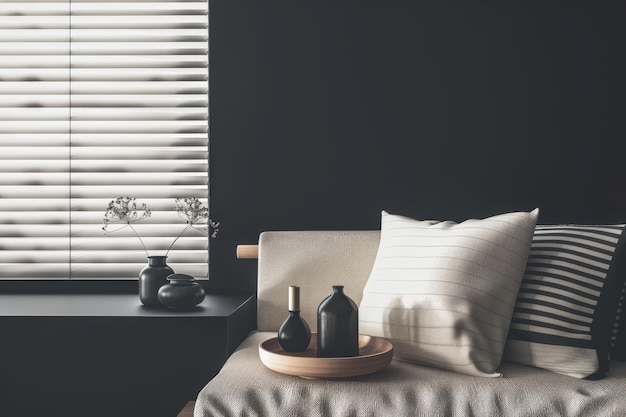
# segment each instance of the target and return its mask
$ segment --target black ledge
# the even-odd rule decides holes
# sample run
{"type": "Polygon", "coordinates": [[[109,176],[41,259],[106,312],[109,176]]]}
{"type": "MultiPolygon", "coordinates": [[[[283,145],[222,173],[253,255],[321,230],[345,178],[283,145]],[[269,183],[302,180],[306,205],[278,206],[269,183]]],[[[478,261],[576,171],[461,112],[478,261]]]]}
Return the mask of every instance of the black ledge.
{"type": "MultiPolygon", "coordinates": [[[[125,280],[119,279],[112,280],[100,279],[61,279],[39,280],[25,280],[5,279],[0,281],[0,294],[138,294],[138,279],[129,279],[125,280]]],[[[207,292],[223,292],[209,289],[209,280],[205,279],[199,279],[198,282],[204,287],[207,292]]]]}
{"type": "Polygon", "coordinates": [[[188,317],[227,318],[232,316],[244,307],[252,315],[255,299],[253,295],[240,294],[220,295],[208,293],[202,303],[190,310],[177,311],[164,308],[150,308],[143,306],[137,296],[128,294],[0,294],[0,318],[50,318],[54,317],[69,318],[92,318],[99,317],[103,318],[128,317],[188,317]]]}

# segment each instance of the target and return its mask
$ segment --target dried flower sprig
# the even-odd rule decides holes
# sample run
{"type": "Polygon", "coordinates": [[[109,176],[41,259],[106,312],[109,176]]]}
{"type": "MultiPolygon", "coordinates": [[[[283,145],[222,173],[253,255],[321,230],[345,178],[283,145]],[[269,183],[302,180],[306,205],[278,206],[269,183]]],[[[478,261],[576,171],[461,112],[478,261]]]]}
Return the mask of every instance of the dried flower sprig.
{"type": "Polygon", "coordinates": [[[195,229],[215,238],[219,229],[220,223],[213,221],[209,218],[208,209],[196,198],[188,197],[186,198],[177,198],[175,201],[175,211],[183,218],[184,218],[187,225],[174,240],[166,252],[167,255],[177,240],[182,236],[190,229],[195,229]],[[210,229],[213,232],[209,233],[210,229]]]}
{"type": "Polygon", "coordinates": [[[106,234],[116,232],[125,228],[129,227],[139,239],[147,255],[149,254],[145,245],[140,236],[132,225],[132,223],[141,221],[151,216],[151,212],[144,202],[140,207],[138,207],[135,198],[127,197],[119,197],[116,199],[111,201],[108,206],[103,221],[105,225],[103,228],[106,234]],[[112,225],[122,225],[119,227],[112,230],[112,225]]]}
{"type": "MultiPolygon", "coordinates": [[[[149,252],[140,236],[131,224],[145,219],[151,216],[151,212],[145,203],[138,207],[135,198],[127,197],[119,197],[110,202],[106,210],[103,229],[106,234],[116,232],[128,227],[133,231],[140,241],[147,255],[149,256],[149,252]],[[122,225],[112,230],[112,224],[122,225]]],[[[219,230],[220,223],[210,220],[208,213],[208,208],[204,206],[200,200],[192,197],[186,198],[176,198],[174,210],[185,220],[187,226],[179,233],[168,248],[165,255],[167,256],[177,240],[185,234],[190,229],[194,229],[211,236],[212,238],[216,237],[219,230]]]]}

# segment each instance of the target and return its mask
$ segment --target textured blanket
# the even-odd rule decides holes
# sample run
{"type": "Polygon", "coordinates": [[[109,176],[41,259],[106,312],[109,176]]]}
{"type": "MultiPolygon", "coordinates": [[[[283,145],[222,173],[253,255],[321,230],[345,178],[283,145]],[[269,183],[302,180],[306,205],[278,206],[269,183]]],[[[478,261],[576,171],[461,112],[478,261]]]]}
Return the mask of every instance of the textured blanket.
{"type": "Polygon", "coordinates": [[[222,416],[297,417],[310,416],[352,416],[356,417],[377,416],[446,416],[516,416],[549,417],[564,416],[607,417],[626,416],[626,362],[612,362],[607,378],[597,381],[582,380],[512,363],[503,363],[498,371],[504,375],[500,378],[475,377],[393,360],[389,367],[376,374],[343,380],[312,380],[280,374],[265,367],[259,359],[258,346],[262,341],[275,336],[275,332],[262,332],[250,335],[226,363],[221,371],[200,393],[196,402],[195,417],[222,416]]]}

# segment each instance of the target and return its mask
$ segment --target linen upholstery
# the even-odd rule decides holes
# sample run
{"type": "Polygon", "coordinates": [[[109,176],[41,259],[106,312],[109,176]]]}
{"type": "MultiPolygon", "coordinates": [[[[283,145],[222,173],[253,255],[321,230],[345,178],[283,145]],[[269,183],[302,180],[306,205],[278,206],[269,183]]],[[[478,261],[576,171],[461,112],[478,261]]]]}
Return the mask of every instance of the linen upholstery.
{"type": "Polygon", "coordinates": [[[505,359],[527,365],[535,366],[579,378],[600,378],[608,368],[610,347],[617,307],[626,272],[626,260],[623,253],[623,224],[617,225],[547,225],[537,226],[533,239],[528,263],[517,301],[505,353],[505,359]]]}
{"type": "Polygon", "coordinates": [[[500,363],[519,287],[523,276],[538,215],[537,209],[530,212],[507,213],[481,220],[471,219],[458,224],[453,222],[422,221],[382,212],[380,245],[371,274],[365,286],[359,312],[360,333],[388,338],[394,345],[394,357],[477,376],[501,376],[495,372],[500,363]]]}
{"type": "Polygon", "coordinates": [[[277,331],[287,315],[288,305],[288,287],[292,285],[300,286],[300,300],[301,314],[314,333],[317,328],[317,307],[332,291],[332,285],[344,285],[344,292],[359,305],[363,287],[370,274],[378,246],[380,231],[270,231],[261,233],[259,239],[258,282],[258,330],[263,331],[277,331]]]}
{"type": "Polygon", "coordinates": [[[262,332],[250,336],[233,354],[216,377],[200,391],[195,406],[195,417],[255,417],[314,416],[319,417],[340,416],[377,417],[465,417],[469,416],[494,417],[557,417],[561,416],[610,417],[623,416],[626,409],[626,362],[615,363],[605,379],[598,381],[581,380],[537,368],[504,362],[499,369],[505,378],[481,378],[395,360],[384,370],[376,374],[343,380],[313,380],[279,374],[265,367],[259,360],[258,346],[262,341],[275,336],[275,332],[262,332]]]}
{"type": "MultiPolygon", "coordinates": [[[[375,374],[343,380],[311,380],[279,374],[265,367],[259,359],[258,347],[261,342],[276,335],[276,330],[251,334],[231,356],[216,377],[205,386],[197,396],[194,417],[270,417],[299,416],[429,417],[484,416],[541,417],[578,416],[613,417],[626,415],[626,362],[613,362],[605,379],[594,381],[573,378],[534,367],[529,367],[504,361],[498,370],[504,378],[485,378],[466,375],[397,360],[393,360],[387,369],[375,374]]],[[[379,232],[353,233],[331,232],[299,233],[273,232],[274,237],[260,239],[259,260],[263,265],[266,244],[276,245],[274,256],[292,257],[296,255],[307,257],[323,243],[333,242],[332,234],[339,233],[341,244],[352,255],[349,261],[356,264],[363,263],[365,269],[373,264],[379,240],[379,232]],[[360,247],[364,250],[351,251],[351,247],[360,247]],[[297,238],[303,241],[289,241],[297,238]]],[[[259,280],[264,289],[260,294],[258,314],[260,321],[273,322],[265,315],[276,316],[275,321],[281,321],[285,315],[288,281],[284,287],[284,293],[273,293],[269,288],[279,287],[275,273],[290,281],[292,276],[302,277],[303,271],[313,274],[315,270],[307,260],[276,260],[290,268],[288,273],[267,265],[259,270],[259,280]],[[263,308],[272,304],[262,302],[266,299],[275,299],[274,303],[282,307],[280,312],[263,308]],[[273,282],[271,287],[265,282],[273,282]]],[[[358,273],[345,275],[344,284],[350,284],[351,292],[356,297],[361,292],[366,280],[358,273]]],[[[324,260],[316,257],[316,263],[327,264],[324,260]]],[[[330,270],[326,270],[329,276],[337,276],[330,270]]]]}

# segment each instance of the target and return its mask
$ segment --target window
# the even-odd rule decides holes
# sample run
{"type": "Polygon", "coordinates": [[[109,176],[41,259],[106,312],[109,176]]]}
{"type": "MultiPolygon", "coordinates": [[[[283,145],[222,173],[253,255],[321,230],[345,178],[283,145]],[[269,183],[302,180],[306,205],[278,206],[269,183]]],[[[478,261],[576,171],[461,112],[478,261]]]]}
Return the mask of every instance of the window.
{"type": "MultiPolygon", "coordinates": [[[[131,1],[47,0],[7,2],[0,0],[0,279],[108,279],[135,278],[146,263],[146,254],[138,239],[128,231],[104,235],[102,222],[108,203],[119,196],[131,196],[151,207],[152,216],[136,226],[151,255],[162,255],[185,225],[174,210],[176,197],[197,197],[208,207],[208,0],[131,1]]],[[[178,272],[205,278],[208,274],[208,236],[190,233],[179,239],[169,255],[168,263],[178,272]]]]}

